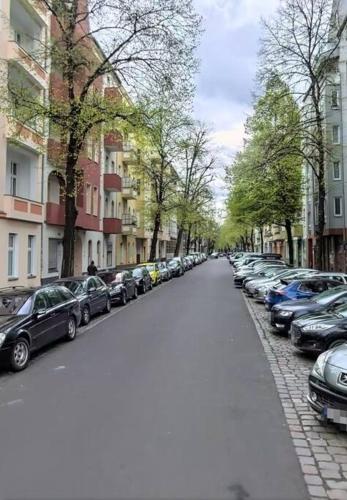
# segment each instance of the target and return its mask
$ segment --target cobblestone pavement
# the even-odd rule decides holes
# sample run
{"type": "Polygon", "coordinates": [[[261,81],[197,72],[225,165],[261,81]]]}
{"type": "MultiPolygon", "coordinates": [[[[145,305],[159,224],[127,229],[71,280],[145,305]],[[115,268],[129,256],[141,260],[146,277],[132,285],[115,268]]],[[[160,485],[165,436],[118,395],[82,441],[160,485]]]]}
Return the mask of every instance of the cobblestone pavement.
{"type": "Polygon", "coordinates": [[[245,297],[246,302],[254,320],[272,370],[284,411],[308,489],[312,499],[325,498],[341,500],[347,500],[347,433],[340,430],[332,424],[327,425],[320,423],[306,401],[306,396],[308,389],[308,376],[315,359],[295,352],[287,338],[273,330],[268,321],[268,314],[263,306],[245,297]]]}

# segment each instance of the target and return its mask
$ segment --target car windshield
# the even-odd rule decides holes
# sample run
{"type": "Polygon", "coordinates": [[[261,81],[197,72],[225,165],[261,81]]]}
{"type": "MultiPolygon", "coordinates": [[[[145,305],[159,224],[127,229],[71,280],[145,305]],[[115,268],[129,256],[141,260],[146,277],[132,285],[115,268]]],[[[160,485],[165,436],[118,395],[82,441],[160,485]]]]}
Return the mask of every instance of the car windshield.
{"type": "Polygon", "coordinates": [[[84,291],[84,282],[80,281],[65,281],[59,283],[64,286],[70,290],[73,294],[77,296],[81,295],[84,291]]]}
{"type": "Polygon", "coordinates": [[[135,268],[132,272],[133,277],[137,278],[141,278],[142,276],[142,269],[138,268],[135,268]]]}
{"type": "Polygon", "coordinates": [[[337,292],[336,289],[332,289],[323,292],[317,295],[313,300],[318,303],[322,305],[323,305],[327,304],[333,300],[334,300],[334,297],[338,297],[341,292],[342,291],[337,292]]]}
{"type": "Polygon", "coordinates": [[[17,315],[25,315],[30,313],[32,306],[32,295],[27,295],[23,294],[17,295],[13,295],[9,294],[1,297],[0,302],[0,315],[6,315],[10,314],[17,315]]]}
{"type": "Polygon", "coordinates": [[[178,265],[179,264],[175,261],[170,261],[168,264],[169,267],[177,267],[178,265]]]}

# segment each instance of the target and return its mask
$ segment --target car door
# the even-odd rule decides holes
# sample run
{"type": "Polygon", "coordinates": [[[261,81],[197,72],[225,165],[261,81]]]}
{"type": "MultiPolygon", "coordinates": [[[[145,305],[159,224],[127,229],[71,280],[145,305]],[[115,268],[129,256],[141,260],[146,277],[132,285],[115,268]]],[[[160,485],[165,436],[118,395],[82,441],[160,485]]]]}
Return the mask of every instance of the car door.
{"type": "Polygon", "coordinates": [[[127,296],[131,298],[134,294],[134,289],[133,280],[130,272],[126,271],[123,274],[123,275],[122,279],[127,292],[127,296]]]}
{"type": "Polygon", "coordinates": [[[53,287],[46,290],[46,296],[48,300],[48,305],[51,316],[54,320],[54,324],[50,333],[50,338],[53,340],[60,338],[66,334],[67,324],[68,319],[69,315],[69,310],[67,302],[63,296],[60,292],[59,287],[53,287]]]}
{"type": "Polygon", "coordinates": [[[96,282],[96,287],[98,294],[98,305],[99,311],[103,311],[105,309],[108,296],[108,289],[105,283],[98,277],[94,277],[94,281],[96,282]]]}
{"type": "Polygon", "coordinates": [[[93,315],[100,311],[100,296],[99,292],[97,288],[98,286],[96,281],[94,277],[90,277],[87,281],[87,292],[88,294],[91,313],[93,315]]]}
{"type": "Polygon", "coordinates": [[[29,330],[32,340],[32,346],[34,350],[38,349],[50,342],[54,340],[54,330],[56,322],[54,314],[50,311],[48,299],[46,292],[46,290],[40,290],[35,294],[33,308],[33,320],[29,330]]]}
{"type": "MultiPolygon", "coordinates": [[[[313,291],[317,289],[316,283],[312,282],[305,282],[301,284],[300,284],[297,290],[296,297],[298,299],[306,298],[310,298],[316,293],[320,293],[318,292],[313,291]]],[[[323,282],[318,282],[321,283],[323,282]]]]}

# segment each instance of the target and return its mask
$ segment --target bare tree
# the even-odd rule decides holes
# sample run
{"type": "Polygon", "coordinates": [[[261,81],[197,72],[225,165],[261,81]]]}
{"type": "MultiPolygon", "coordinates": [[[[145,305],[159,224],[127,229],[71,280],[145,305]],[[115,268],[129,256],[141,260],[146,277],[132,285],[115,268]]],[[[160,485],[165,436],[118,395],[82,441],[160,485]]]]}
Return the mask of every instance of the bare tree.
{"type": "MultiPolygon", "coordinates": [[[[269,22],[264,22],[265,34],[262,43],[261,55],[262,59],[261,75],[267,75],[275,70],[281,79],[287,83],[291,90],[297,97],[301,110],[302,118],[299,130],[293,132],[301,137],[301,146],[292,153],[300,154],[304,161],[312,170],[318,185],[318,223],[315,229],[316,241],[316,266],[322,269],[324,257],[324,250],[323,239],[325,220],[325,199],[326,195],[325,176],[325,168],[328,154],[328,150],[324,128],[324,113],[322,105],[326,86],[335,63],[336,52],[346,21],[345,17],[341,14],[339,2],[331,0],[283,0],[274,18],[269,22]]],[[[271,153],[273,157],[289,153],[285,136],[282,143],[276,143],[271,153]]]]}

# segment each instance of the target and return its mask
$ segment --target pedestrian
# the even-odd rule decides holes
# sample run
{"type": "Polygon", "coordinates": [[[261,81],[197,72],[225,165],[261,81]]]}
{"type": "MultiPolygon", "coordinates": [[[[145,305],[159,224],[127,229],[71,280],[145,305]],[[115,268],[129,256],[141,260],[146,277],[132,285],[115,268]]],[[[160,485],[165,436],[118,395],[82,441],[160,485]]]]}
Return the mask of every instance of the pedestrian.
{"type": "Polygon", "coordinates": [[[91,261],[91,262],[87,269],[87,272],[89,276],[96,276],[97,272],[97,267],[95,265],[94,261],[91,261]]]}

